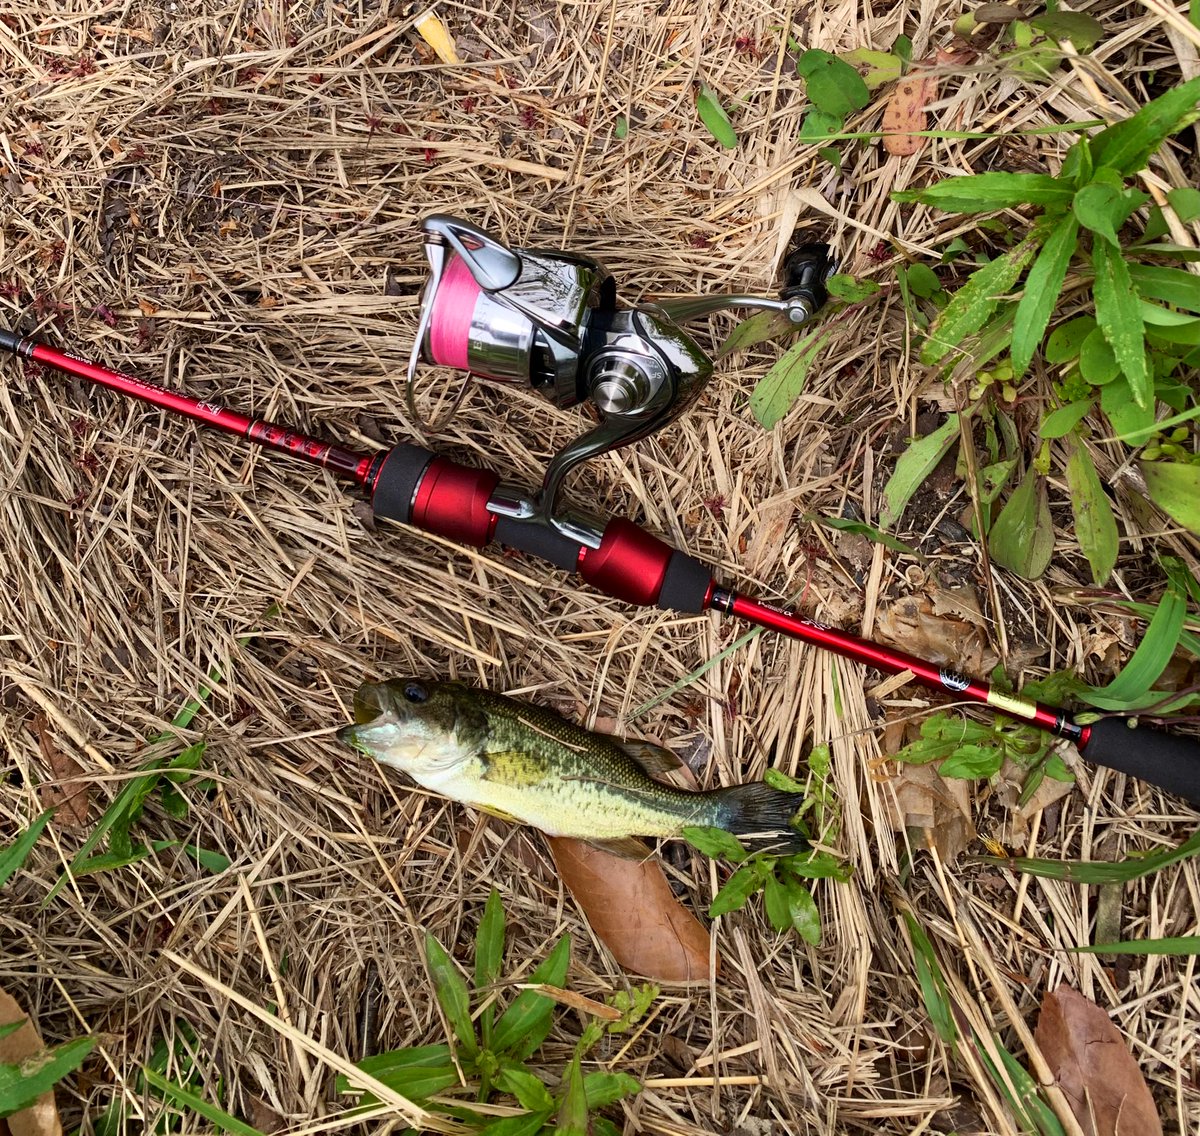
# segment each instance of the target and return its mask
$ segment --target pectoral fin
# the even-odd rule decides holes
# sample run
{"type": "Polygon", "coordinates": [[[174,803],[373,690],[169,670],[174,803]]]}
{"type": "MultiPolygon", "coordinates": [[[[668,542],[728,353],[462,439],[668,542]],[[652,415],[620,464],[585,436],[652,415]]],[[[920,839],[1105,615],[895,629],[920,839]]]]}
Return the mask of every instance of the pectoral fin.
{"type": "Polygon", "coordinates": [[[674,753],[665,748],[646,741],[638,740],[620,741],[613,739],[622,750],[648,774],[652,776],[671,773],[678,769],[683,763],[674,753]]]}

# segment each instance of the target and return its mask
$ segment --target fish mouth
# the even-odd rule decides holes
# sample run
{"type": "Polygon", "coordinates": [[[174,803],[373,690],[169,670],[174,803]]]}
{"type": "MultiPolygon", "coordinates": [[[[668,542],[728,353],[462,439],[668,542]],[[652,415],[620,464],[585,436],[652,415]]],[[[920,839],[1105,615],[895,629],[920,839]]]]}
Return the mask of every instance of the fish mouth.
{"type": "Polygon", "coordinates": [[[356,691],[353,700],[354,723],[341,727],[336,734],[339,741],[361,752],[372,754],[370,743],[377,727],[384,725],[393,718],[388,704],[386,684],[364,683],[356,691]]]}

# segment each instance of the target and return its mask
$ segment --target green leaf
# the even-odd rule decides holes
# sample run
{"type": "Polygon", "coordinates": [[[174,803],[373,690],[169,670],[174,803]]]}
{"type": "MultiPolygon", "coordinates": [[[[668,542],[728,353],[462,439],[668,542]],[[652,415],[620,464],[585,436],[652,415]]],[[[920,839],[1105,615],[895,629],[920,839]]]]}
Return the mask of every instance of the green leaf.
{"type": "Polygon", "coordinates": [[[720,346],[717,353],[717,359],[722,358],[737,350],[743,350],[796,331],[797,327],[784,312],[763,311],[754,314],[739,322],[720,346]]]}
{"type": "Polygon", "coordinates": [[[828,278],[825,282],[826,289],[831,297],[850,303],[860,302],[879,294],[882,290],[880,285],[872,280],[860,279],[844,274],[837,274],[828,278]]]}
{"type": "Polygon", "coordinates": [[[932,269],[922,263],[914,263],[907,268],[906,273],[908,286],[915,295],[924,299],[929,299],[942,290],[942,285],[940,280],[932,269]]]}
{"type": "Polygon", "coordinates": [[[833,55],[820,49],[809,49],[797,60],[797,73],[805,79],[809,101],[822,113],[843,119],[870,103],[870,94],[867,85],[854,67],[833,55]]]}
{"type": "Polygon", "coordinates": [[[1200,469],[1199,465],[1157,461],[1139,461],[1138,466],[1146,482],[1148,492],[1152,500],[1176,522],[1191,532],[1200,535],[1200,469]]]}
{"type": "Polygon", "coordinates": [[[767,768],[764,772],[763,779],[764,783],[773,788],[783,792],[802,794],[806,792],[806,788],[804,784],[780,770],[773,768],[767,768]]]}
{"type": "Polygon", "coordinates": [[[881,524],[886,528],[894,526],[911,497],[948,452],[959,436],[959,419],[957,413],[951,413],[943,424],[931,433],[913,441],[897,461],[896,467],[884,488],[884,503],[880,515],[881,524]]]}
{"type": "Polygon", "coordinates": [[[480,990],[498,981],[502,968],[505,934],[505,917],[502,901],[497,890],[492,888],[487,899],[476,937],[475,980],[476,988],[480,990]]]}
{"type": "Polygon", "coordinates": [[[914,960],[925,1006],[937,1034],[945,1044],[953,1045],[958,1037],[954,1021],[948,990],[931,943],[923,929],[909,913],[905,912],[904,917],[912,944],[914,960]]]}
{"type": "MultiPolygon", "coordinates": [[[[795,879],[787,879],[782,885],[784,907],[787,917],[785,925],[794,928],[803,940],[813,946],[819,946],[821,938],[821,924],[819,910],[811,893],[805,884],[795,879]]],[[[767,882],[768,890],[774,877],[769,877],[767,882]]]]}
{"type": "Polygon", "coordinates": [[[748,857],[748,851],[736,836],[720,828],[705,826],[688,826],[682,827],[681,835],[687,842],[705,855],[713,859],[725,859],[735,862],[742,862],[748,857]]]}
{"type": "Polygon", "coordinates": [[[160,1091],[164,1097],[209,1121],[219,1130],[241,1136],[262,1136],[259,1130],[210,1103],[204,1098],[149,1068],[143,1068],[143,1074],[148,1084],[160,1091]]]}
{"type": "Polygon", "coordinates": [[[480,1130],[482,1136],[537,1136],[543,1129],[554,1113],[554,1109],[550,1108],[515,1116],[511,1116],[490,1122],[480,1130]]]}
{"type": "Polygon", "coordinates": [[[999,747],[983,745],[965,745],[960,747],[942,762],[938,769],[939,776],[949,779],[970,779],[990,778],[998,772],[1003,763],[1004,752],[999,747]]]}
{"type": "Polygon", "coordinates": [[[50,1091],[56,1083],[79,1067],[95,1045],[97,1038],[81,1037],[52,1048],[45,1049],[18,1064],[0,1064],[0,1119],[31,1106],[43,1093],[50,1091]]]}
{"type": "Polygon", "coordinates": [[[0,1026],[0,1040],[4,1039],[23,1027],[29,1019],[27,1017],[23,1017],[16,1021],[0,1026]]]}
{"type": "MultiPolygon", "coordinates": [[[[449,1068],[453,1072],[453,1057],[449,1046],[445,1042],[417,1047],[408,1047],[369,1056],[356,1063],[358,1069],[384,1083],[395,1087],[393,1079],[419,1070],[423,1073],[449,1068]]],[[[339,1073],[334,1081],[337,1093],[358,1092],[362,1090],[351,1089],[349,1077],[339,1073]]]]}
{"type": "Polygon", "coordinates": [[[1182,844],[1166,851],[1150,853],[1116,862],[1101,861],[1097,862],[1026,858],[979,857],[980,862],[1006,867],[1031,875],[1088,885],[1129,882],[1154,873],[1179,861],[1190,858],[1200,852],[1200,830],[1182,844]]]}
{"type": "Polygon", "coordinates": [[[507,1066],[500,1070],[495,1080],[496,1087],[515,1097],[522,1107],[531,1111],[552,1110],[555,1104],[547,1089],[540,1079],[526,1070],[507,1066]]]}
{"type": "Polygon", "coordinates": [[[1025,373],[1044,335],[1059,296],[1071,258],[1075,250],[1078,236],[1078,224],[1073,216],[1064,215],[1055,223],[1026,279],[1022,297],[1016,308],[1012,337],[1011,358],[1015,379],[1020,379],[1025,373]]]}
{"type": "Polygon", "coordinates": [[[1097,325],[1095,319],[1090,316],[1079,316],[1060,325],[1051,333],[1045,345],[1044,354],[1047,361],[1052,364],[1058,365],[1079,357],[1083,341],[1097,325]]]}
{"type": "Polygon", "coordinates": [[[1101,408],[1108,417],[1117,435],[1123,438],[1134,433],[1153,428],[1155,410],[1153,406],[1142,406],[1133,398],[1127,379],[1122,375],[1111,382],[1099,388],[1101,393],[1101,408]]]}
{"type": "Polygon", "coordinates": [[[629,121],[625,115],[618,115],[614,124],[614,137],[618,140],[622,140],[627,137],[629,130],[629,121]]]}
{"type": "Polygon", "coordinates": [[[426,959],[438,1001],[458,1041],[468,1055],[473,1056],[479,1052],[470,1013],[470,998],[466,982],[437,939],[427,931],[425,938],[426,959]]]}
{"type": "Polygon", "coordinates": [[[750,897],[762,887],[770,870],[761,860],[753,860],[737,869],[716,895],[708,911],[709,918],[714,918],[741,909],[750,897]]]}
{"type": "Polygon", "coordinates": [[[0,853],[0,887],[16,872],[21,869],[54,812],[52,808],[41,813],[20,836],[0,853]]]}
{"type": "Polygon", "coordinates": [[[1195,114],[1200,97],[1200,77],[1182,84],[1148,103],[1132,116],[1101,131],[1090,139],[1095,168],[1108,167],[1127,177],[1145,167],[1151,154],[1170,136],[1189,124],[1195,114]]]}
{"type": "Polygon", "coordinates": [[[560,1090],[560,1105],[555,1128],[556,1136],[588,1136],[588,1111],[586,1095],[578,1054],[576,1054],[569,1065],[560,1090]]]}
{"type": "Polygon", "coordinates": [[[829,853],[819,852],[794,854],[779,859],[782,870],[798,879],[836,879],[845,883],[853,873],[853,867],[838,860],[829,853]]]}
{"type": "Polygon", "coordinates": [[[700,119],[713,137],[725,149],[735,149],[738,143],[737,136],[730,119],[713,91],[706,85],[702,84],[696,96],[696,106],[700,119]]]}
{"type": "Polygon", "coordinates": [[[1099,587],[1106,583],[1116,562],[1119,539],[1117,527],[1109,500],[1104,492],[1088,450],[1081,442],[1074,446],[1067,463],[1066,472],[1075,520],[1076,535],[1080,546],[1090,565],[1094,583],[1099,587]]]}
{"type": "Polygon", "coordinates": [[[1043,480],[1031,466],[1018,488],[1012,494],[988,533],[988,548],[993,561],[1027,579],[1036,579],[1046,570],[1052,556],[1054,544],[1054,532],[1043,480]]]}
{"type": "Polygon", "coordinates": [[[770,429],[784,417],[794,400],[802,391],[809,371],[829,336],[827,330],[809,334],[791,347],[769,370],[754,388],[749,401],[751,410],[756,420],[766,429],[770,429]]]}
{"type": "Polygon", "coordinates": [[[1032,18],[1029,22],[1032,26],[1056,41],[1069,40],[1078,52],[1087,51],[1104,37],[1104,27],[1095,19],[1086,13],[1060,10],[1049,12],[1032,18]]]}
{"type": "Polygon", "coordinates": [[[1048,175],[1032,173],[990,172],[947,179],[920,190],[898,191],[892,194],[893,200],[908,203],[915,202],[935,207],[947,212],[971,214],[1027,205],[1057,206],[1068,207],[1074,195],[1072,185],[1048,175]]]}
{"type": "Polygon", "coordinates": [[[844,132],[844,122],[842,116],[827,114],[814,107],[805,114],[798,136],[801,142],[814,143],[840,139],[844,132]]]}
{"type": "Polygon", "coordinates": [[[892,550],[903,554],[918,555],[917,551],[910,546],[875,527],[849,518],[833,517],[807,516],[806,518],[836,530],[862,536],[874,542],[879,543],[892,550]]]}
{"type": "Polygon", "coordinates": [[[1200,190],[1189,186],[1172,189],[1167,192],[1168,201],[1178,217],[1185,224],[1200,219],[1200,190]]]}
{"type": "Polygon", "coordinates": [[[1072,204],[1074,214],[1079,223],[1101,237],[1116,248],[1120,244],[1117,232],[1133,211],[1149,200],[1148,195],[1137,191],[1125,190],[1118,177],[1108,170],[1101,170],[1097,179],[1077,192],[1072,204]]]}
{"type": "MultiPolygon", "coordinates": [[[[510,1053],[515,1060],[524,1060],[536,1051],[550,1031],[555,1003],[535,990],[522,990],[497,1022],[493,1037],[493,1050],[498,1054],[510,1053]]],[[[544,984],[560,987],[564,985],[570,961],[571,944],[570,935],[563,935],[547,957],[531,974],[527,980],[532,985],[544,984]]]]}
{"type": "Polygon", "coordinates": [[[1094,404],[1089,399],[1070,403],[1051,412],[1043,417],[1039,427],[1039,436],[1044,439],[1052,439],[1065,436],[1085,417],[1094,404]]]}
{"type": "Polygon", "coordinates": [[[773,872],[766,878],[764,886],[764,907],[772,927],[778,932],[783,932],[791,929],[792,925],[791,913],[786,886],[773,872]]]}
{"type": "Polygon", "coordinates": [[[1081,946],[1070,948],[1073,952],[1109,955],[1140,955],[1190,956],[1200,954],[1200,936],[1184,936],[1178,937],[1143,940],[1120,941],[1101,944],[1081,946]]]}
{"type": "Polygon", "coordinates": [[[842,54],[840,58],[857,70],[869,91],[874,91],[884,84],[899,79],[904,64],[898,55],[867,48],[858,48],[842,54]]]}
{"type": "Polygon", "coordinates": [[[1134,400],[1143,408],[1151,406],[1153,397],[1153,378],[1147,365],[1143,321],[1137,296],[1121,251],[1098,241],[1093,248],[1093,265],[1096,273],[1093,288],[1097,321],[1129,383],[1134,400]]]}
{"type": "Polygon", "coordinates": [[[1092,386],[1102,386],[1112,382],[1121,372],[1120,366],[1102,330],[1097,327],[1085,338],[1081,347],[1079,361],[1080,374],[1092,386]]]}
{"type": "Polygon", "coordinates": [[[1010,291],[1015,282],[1034,255],[1042,238],[1042,232],[1038,230],[1007,252],[975,271],[964,285],[955,292],[939,316],[921,352],[921,362],[934,365],[968,336],[978,331],[997,307],[1002,297],[1010,291]]]}
{"type": "Polygon", "coordinates": [[[1084,687],[1079,692],[1080,697],[1092,705],[1107,710],[1125,710],[1142,698],[1162,674],[1177,648],[1187,614],[1187,569],[1171,557],[1163,560],[1167,575],[1167,587],[1137,649],[1118,675],[1104,687],[1084,687]]]}
{"type": "Polygon", "coordinates": [[[626,1096],[641,1092],[641,1083],[633,1076],[623,1073],[593,1072],[584,1076],[584,1091],[588,1110],[592,1111],[607,1107],[626,1096]]]}

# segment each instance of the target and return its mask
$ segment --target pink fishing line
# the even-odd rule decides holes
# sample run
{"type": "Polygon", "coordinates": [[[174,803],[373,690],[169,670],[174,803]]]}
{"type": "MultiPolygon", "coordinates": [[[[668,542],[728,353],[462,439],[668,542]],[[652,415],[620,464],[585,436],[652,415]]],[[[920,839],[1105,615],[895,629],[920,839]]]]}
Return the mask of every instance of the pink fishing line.
{"type": "Polygon", "coordinates": [[[429,337],[430,353],[435,363],[463,370],[468,370],[468,351],[469,331],[480,289],[463,260],[457,256],[452,256],[445,270],[436,295],[430,320],[429,337]]]}

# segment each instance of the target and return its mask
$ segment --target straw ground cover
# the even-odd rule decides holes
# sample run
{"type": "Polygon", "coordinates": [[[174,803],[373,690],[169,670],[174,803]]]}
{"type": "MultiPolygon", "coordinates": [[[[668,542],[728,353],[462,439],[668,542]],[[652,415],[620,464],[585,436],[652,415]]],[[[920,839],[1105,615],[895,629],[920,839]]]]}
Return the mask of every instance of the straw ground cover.
{"type": "MultiPolygon", "coordinates": [[[[32,1011],[47,1042],[96,1034],[95,1051],[59,1094],[66,1123],[206,1131],[210,1121],[168,1105],[142,1073],[158,1051],[164,1075],[262,1130],[321,1133],[346,1126],[333,1077],[364,1052],[364,1019],[378,1049],[446,1040],[423,958],[427,930],[466,965],[490,888],[503,896],[518,981],[564,930],[577,941],[568,986],[598,1000],[628,984],[562,891],[540,838],[407,790],[334,742],[361,678],[410,673],[459,676],[668,741],[713,785],[761,775],[767,763],[802,775],[810,747],[828,742],[850,882],[819,886],[822,946],[775,934],[758,904],[718,922],[722,972],[714,982],[664,992],[640,1027],[587,1059],[645,1085],[620,1106],[628,1132],[1020,1132],[1003,1045],[1041,1082],[1050,1077],[1031,1032],[1042,994],[1064,980],[1101,1003],[1130,1042],[1169,1131],[1197,1130],[1197,1004],[1190,959],[1071,955],[1074,945],[1195,933],[1196,869],[1185,860],[1114,891],[983,867],[893,825],[903,774],[883,760],[930,699],[776,637],[756,636],[666,701],[633,713],[726,649],[742,629],[714,619],[629,610],[520,557],[474,553],[380,524],[329,478],[52,375],[6,363],[0,389],[2,837],[7,844],[55,793],[67,796],[0,903],[0,985],[32,1011]],[[124,866],[75,876],[46,898],[104,812],[145,764],[198,743],[199,780],[158,783],[123,846],[100,845],[124,866]],[[959,1045],[927,1013],[923,981],[953,1007],[959,1045]]],[[[807,106],[788,43],[837,52],[910,38],[915,60],[946,46],[957,11],[931,6],[580,3],[438,7],[464,62],[439,65],[401,5],[9,5],[0,9],[1,277],[5,321],[123,369],[368,449],[415,435],[400,388],[424,272],[414,228],[427,211],[461,213],[516,244],[561,242],[606,261],[627,298],[714,289],[763,290],[794,226],[836,245],[847,272],[891,284],[896,263],[937,259],[952,240],[987,241],[973,223],[892,202],[890,192],[972,169],[1040,170],[1060,162],[1070,137],[1029,130],[1097,118],[1199,70],[1194,40],[1155,5],[1093,4],[1107,36],[1087,61],[1036,80],[989,55],[945,65],[930,125],[997,136],[931,139],[912,157],[887,157],[873,141],[844,143],[840,171],[798,137],[807,106]],[[721,147],[695,113],[698,82],[723,103],[738,145],[721,147]]],[[[978,592],[981,611],[923,645],[961,659],[971,626],[977,666],[1003,661],[1015,679],[1068,667],[1111,678],[1145,626],[1112,599],[1155,600],[1164,582],[1155,555],[1170,550],[1196,572],[1195,544],[1141,502],[1120,449],[1098,436],[1087,445],[1115,500],[1123,537],[1110,593],[1096,597],[1057,484],[1058,543],[1048,572],[1035,584],[990,568],[962,523],[968,503],[951,469],[933,472],[896,528],[918,557],[810,522],[809,514],[877,520],[893,456],[958,403],[910,354],[907,310],[894,289],[882,303],[838,317],[794,407],[770,433],[752,421],[747,394],[779,351],[767,345],[728,358],[699,404],[662,435],[580,472],[570,493],[593,509],[627,514],[718,565],[725,579],[869,635],[891,628],[901,605],[957,583],[978,592]]],[[[1079,767],[1077,787],[1045,811],[1017,812],[1012,786],[933,787],[924,798],[941,831],[979,832],[1020,854],[1118,860],[1178,844],[1196,815],[1140,784],[1079,767]]],[[[475,386],[432,445],[529,483],[582,422],[529,393],[475,386]]],[[[689,853],[672,868],[686,901],[706,908],[724,871],[689,853]]],[[[582,1025],[566,1010],[538,1058],[563,1071],[582,1025]]],[[[459,379],[421,391],[430,415],[446,409],[459,379]]],[[[848,123],[878,129],[878,100],[848,123]]]]}

